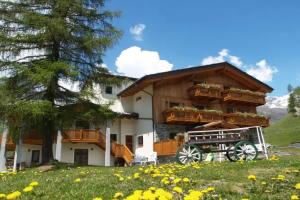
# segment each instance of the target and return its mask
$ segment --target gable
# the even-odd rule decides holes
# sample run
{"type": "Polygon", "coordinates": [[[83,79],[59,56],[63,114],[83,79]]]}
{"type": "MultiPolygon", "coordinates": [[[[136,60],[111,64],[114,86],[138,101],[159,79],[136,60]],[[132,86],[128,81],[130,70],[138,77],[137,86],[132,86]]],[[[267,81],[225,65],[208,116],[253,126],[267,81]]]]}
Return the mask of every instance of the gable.
{"type": "Polygon", "coordinates": [[[135,82],[127,88],[119,93],[118,96],[130,96],[141,90],[146,87],[152,84],[158,84],[165,81],[170,81],[178,79],[183,79],[187,77],[198,75],[205,74],[206,77],[209,77],[208,74],[216,74],[219,76],[225,76],[236,82],[238,82],[243,85],[248,89],[249,89],[266,93],[270,92],[274,89],[269,86],[253,77],[234,66],[226,62],[222,62],[224,63],[220,63],[202,66],[195,67],[176,70],[149,75],[143,77],[135,82]]]}

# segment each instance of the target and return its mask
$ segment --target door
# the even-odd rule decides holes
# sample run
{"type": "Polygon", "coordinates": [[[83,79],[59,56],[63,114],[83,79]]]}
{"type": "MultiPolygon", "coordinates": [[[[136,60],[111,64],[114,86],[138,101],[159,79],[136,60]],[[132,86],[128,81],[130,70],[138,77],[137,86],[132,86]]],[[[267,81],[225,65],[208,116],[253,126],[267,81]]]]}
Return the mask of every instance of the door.
{"type": "Polygon", "coordinates": [[[83,165],[88,165],[88,149],[75,149],[74,156],[74,164],[83,165]]]}
{"type": "Polygon", "coordinates": [[[40,150],[32,150],[32,154],[31,161],[32,164],[38,164],[40,159],[40,150]]]}
{"type": "Polygon", "coordinates": [[[126,135],[125,138],[126,141],[125,142],[126,146],[130,149],[131,152],[133,152],[133,136],[131,135],[126,135]]]}

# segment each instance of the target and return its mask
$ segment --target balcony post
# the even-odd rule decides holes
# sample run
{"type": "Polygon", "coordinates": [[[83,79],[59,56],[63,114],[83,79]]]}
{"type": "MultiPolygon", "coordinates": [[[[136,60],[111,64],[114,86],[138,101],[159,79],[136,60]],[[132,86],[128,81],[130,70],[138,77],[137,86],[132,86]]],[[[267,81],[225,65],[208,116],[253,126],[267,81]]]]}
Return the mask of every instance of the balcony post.
{"type": "Polygon", "coordinates": [[[0,154],[0,174],[1,172],[5,172],[7,171],[6,164],[5,150],[6,142],[7,144],[8,129],[6,126],[2,135],[1,145],[0,154]]]}
{"type": "Polygon", "coordinates": [[[110,154],[111,150],[110,135],[110,131],[112,124],[111,120],[107,120],[106,136],[105,147],[105,166],[110,166],[110,154]]]}
{"type": "Polygon", "coordinates": [[[55,159],[60,162],[61,161],[61,157],[62,141],[62,137],[61,130],[58,130],[57,133],[56,149],[55,155],[55,159]]]}

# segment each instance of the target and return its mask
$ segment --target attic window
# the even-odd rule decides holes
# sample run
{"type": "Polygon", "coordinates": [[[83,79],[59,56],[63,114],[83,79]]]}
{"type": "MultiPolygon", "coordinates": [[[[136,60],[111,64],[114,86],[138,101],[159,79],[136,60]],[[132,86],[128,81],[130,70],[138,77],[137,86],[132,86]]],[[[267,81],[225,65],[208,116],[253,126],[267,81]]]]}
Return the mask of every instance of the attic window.
{"type": "Polygon", "coordinates": [[[105,93],[108,94],[112,94],[112,86],[106,86],[105,89],[105,93]]]}
{"type": "Polygon", "coordinates": [[[143,97],[140,96],[136,97],[136,102],[142,99],[142,98],[143,97]]]}

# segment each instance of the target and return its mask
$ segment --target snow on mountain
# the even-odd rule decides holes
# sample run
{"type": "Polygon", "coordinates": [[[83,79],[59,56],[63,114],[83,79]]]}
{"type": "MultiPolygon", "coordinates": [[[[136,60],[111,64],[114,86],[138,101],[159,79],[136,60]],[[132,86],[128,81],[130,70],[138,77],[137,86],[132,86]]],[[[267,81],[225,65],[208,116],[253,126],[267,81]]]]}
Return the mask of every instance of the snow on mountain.
{"type": "Polygon", "coordinates": [[[268,96],[266,99],[266,105],[270,108],[287,108],[288,106],[288,104],[289,94],[282,96],[268,96]]]}
{"type": "Polygon", "coordinates": [[[272,122],[276,121],[287,115],[287,110],[288,104],[289,94],[281,96],[268,96],[266,99],[266,104],[262,106],[258,107],[258,113],[262,114],[266,116],[270,117],[271,122],[272,122]]]}

